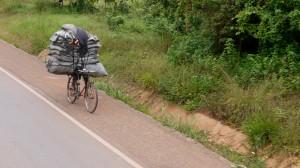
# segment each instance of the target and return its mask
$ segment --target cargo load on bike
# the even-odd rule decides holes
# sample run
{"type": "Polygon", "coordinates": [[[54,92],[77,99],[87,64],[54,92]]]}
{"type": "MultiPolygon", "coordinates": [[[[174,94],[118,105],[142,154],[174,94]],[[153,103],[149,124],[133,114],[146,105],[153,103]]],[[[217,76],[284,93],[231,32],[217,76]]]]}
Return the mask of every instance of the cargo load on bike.
{"type": "Polygon", "coordinates": [[[104,67],[99,60],[99,50],[101,46],[98,37],[87,32],[87,36],[86,47],[87,51],[83,54],[82,54],[80,45],[73,45],[70,43],[74,39],[76,35],[76,31],[80,31],[82,30],[77,28],[73,25],[69,24],[64,24],[60,30],[54,33],[50,39],[49,51],[48,55],[47,66],[48,72],[59,75],[68,75],[73,73],[76,67],[83,66],[85,67],[81,67],[89,71],[91,76],[97,77],[102,76],[106,76],[107,73],[104,67]]]}
{"type": "Polygon", "coordinates": [[[89,78],[92,77],[106,76],[107,73],[104,67],[99,61],[99,50],[101,46],[98,38],[95,36],[85,31],[70,24],[64,24],[60,30],[54,33],[50,40],[49,50],[47,63],[46,65],[49,72],[54,74],[63,75],[68,75],[67,90],[67,100],[72,104],[82,96],[84,97],[84,103],[88,112],[93,113],[95,112],[98,105],[98,93],[93,80],[89,78]]]}

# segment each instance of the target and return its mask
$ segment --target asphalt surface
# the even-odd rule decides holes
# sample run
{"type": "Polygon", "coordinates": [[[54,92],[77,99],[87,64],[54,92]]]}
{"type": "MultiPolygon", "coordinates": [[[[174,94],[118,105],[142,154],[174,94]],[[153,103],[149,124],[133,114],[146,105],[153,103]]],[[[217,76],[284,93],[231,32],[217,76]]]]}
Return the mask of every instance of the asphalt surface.
{"type": "Polygon", "coordinates": [[[1,109],[0,126],[0,131],[1,135],[0,142],[0,167],[3,168],[114,168],[118,167],[123,168],[132,168],[129,164],[86,133],[75,125],[62,116],[47,104],[16,82],[0,71],[0,105],[1,109]]]}
{"type": "MultiPolygon", "coordinates": [[[[66,76],[60,76],[49,74],[46,69],[44,64],[35,57],[0,40],[0,66],[21,80],[48,100],[57,106],[93,132],[108,142],[125,155],[138,163],[145,168],[227,168],[231,167],[231,163],[227,160],[203,146],[169,128],[164,127],[159,123],[151,118],[131,108],[122,102],[114,99],[101,92],[99,94],[99,105],[96,112],[92,114],[86,112],[81,98],[76,104],[69,104],[66,99],[66,86],[67,80],[66,76]]],[[[15,84],[0,73],[1,92],[0,109],[1,114],[0,125],[0,168],[10,166],[14,168],[35,166],[39,168],[50,167],[56,167],[50,164],[57,164],[57,167],[69,168],[78,167],[87,168],[95,166],[101,167],[107,167],[126,168],[126,162],[94,140],[68,121],[56,114],[56,112],[41,101],[15,84]]]]}

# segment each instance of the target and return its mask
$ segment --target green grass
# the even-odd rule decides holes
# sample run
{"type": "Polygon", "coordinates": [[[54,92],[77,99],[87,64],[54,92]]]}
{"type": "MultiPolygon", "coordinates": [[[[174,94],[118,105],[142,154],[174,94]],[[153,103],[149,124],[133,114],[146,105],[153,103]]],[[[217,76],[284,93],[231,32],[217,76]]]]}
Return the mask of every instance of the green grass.
{"type": "Polygon", "coordinates": [[[138,102],[127,95],[121,90],[113,87],[106,81],[101,80],[97,80],[95,83],[95,86],[99,89],[105,91],[106,94],[122,101],[134,108],[145,114],[149,114],[149,112],[147,108],[143,105],[139,103],[138,102]]]}
{"type": "MultiPolygon", "coordinates": [[[[124,82],[133,83],[145,88],[152,89],[166,98],[182,106],[186,109],[192,111],[196,111],[200,108],[208,108],[212,116],[237,127],[246,127],[251,125],[251,129],[257,129],[260,131],[245,131],[249,136],[255,149],[259,143],[264,145],[258,145],[264,147],[266,142],[272,144],[275,148],[286,151],[296,155],[300,153],[300,136],[294,132],[300,132],[300,127],[299,123],[300,117],[300,108],[299,97],[295,96],[284,95],[285,89],[283,86],[282,81],[278,80],[267,79],[263,82],[258,83],[249,87],[242,87],[233,80],[235,78],[225,73],[224,62],[220,59],[209,56],[200,59],[198,63],[181,66],[176,66],[169,63],[166,54],[171,39],[163,38],[149,28],[137,14],[132,14],[124,16],[124,23],[117,30],[112,31],[107,24],[106,14],[102,12],[93,14],[81,14],[71,13],[66,9],[51,8],[44,11],[39,11],[35,3],[23,3],[19,0],[5,1],[0,1],[4,5],[0,6],[0,38],[1,38],[33,54],[37,54],[48,46],[50,36],[59,29],[62,24],[67,23],[72,23],[84,28],[100,37],[103,46],[100,52],[100,59],[109,71],[111,77],[124,82]],[[278,133],[279,141],[266,141],[262,138],[254,138],[269,131],[259,120],[250,121],[255,114],[268,113],[272,121],[275,121],[279,128],[278,133]]],[[[120,91],[116,92],[103,83],[97,83],[98,87],[107,90],[108,94],[118,98],[127,103],[134,104],[134,100],[130,99],[120,91]]],[[[146,113],[148,112],[141,106],[137,103],[134,107],[146,113]]],[[[43,4],[40,4],[39,8],[43,8],[43,4]]],[[[29,0],[23,2],[32,2],[29,0]]]]}
{"type": "Polygon", "coordinates": [[[27,3],[31,0],[0,0],[1,5],[0,8],[0,12],[3,13],[13,14],[22,13],[30,11],[33,7],[33,3],[27,3]]]}
{"type": "Polygon", "coordinates": [[[186,136],[202,144],[203,144],[214,151],[225,157],[229,160],[233,162],[237,167],[242,165],[247,167],[248,168],[261,168],[265,167],[265,166],[264,162],[254,155],[242,155],[229,149],[229,148],[214,143],[208,139],[206,134],[202,131],[195,129],[193,125],[190,123],[184,123],[176,120],[176,119],[166,116],[160,116],[158,117],[154,117],[159,121],[163,124],[163,125],[174,129],[180,132],[186,136]]]}
{"type": "Polygon", "coordinates": [[[269,114],[271,113],[258,113],[248,119],[244,122],[244,128],[243,126],[244,131],[248,134],[251,142],[254,147],[255,150],[257,150],[268,144],[273,143],[273,144],[277,141],[278,141],[280,130],[280,124],[269,114]]]}

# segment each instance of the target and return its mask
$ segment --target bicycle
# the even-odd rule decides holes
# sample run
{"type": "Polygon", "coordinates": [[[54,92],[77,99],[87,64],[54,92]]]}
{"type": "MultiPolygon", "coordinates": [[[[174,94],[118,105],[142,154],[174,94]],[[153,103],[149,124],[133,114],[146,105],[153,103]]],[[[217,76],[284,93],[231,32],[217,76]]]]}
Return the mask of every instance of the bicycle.
{"type": "Polygon", "coordinates": [[[85,65],[82,60],[81,62],[82,62],[81,66],[78,66],[79,58],[76,64],[74,61],[74,52],[73,54],[73,61],[74,69],[73,73],[68,75],[67,92],[67,98],[69,102],[69,103],[74,104],[75,102],[80,96],[84,96],[85,106],[87,111],[91,113],[94,113],[98,105],[98,93],[96,88],[93,83],[90,79],[90,73],[95,73],[86,69],[85,70],[85,65]],[[84,82],[84,86],[81,91],[80,89],[80,81],[82,77],[84,82]]]}

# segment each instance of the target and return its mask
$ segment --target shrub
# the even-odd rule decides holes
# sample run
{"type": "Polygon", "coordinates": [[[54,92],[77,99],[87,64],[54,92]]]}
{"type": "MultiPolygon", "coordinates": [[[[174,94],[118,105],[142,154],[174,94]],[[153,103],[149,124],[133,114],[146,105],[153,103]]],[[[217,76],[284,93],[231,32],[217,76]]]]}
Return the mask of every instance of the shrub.
{"type": "Polygon", "coordinates": [[[209,101],[209,107],[212,115],[216,117],[221,119],[226,120],[236,125],[241,125],[242,122],[246,120],[253,115],[265,111],[272,111],[271,102],[275,99],[279,97],[282,93],[278,91],[282,89],[281,83],[275,80],[273,81],[268,80],[258,85],[246,88],[241,87],[233,81],[228,81],[224,86],[224,92],[219,92],[218,97],[214,97],[215,99],[209,101]]]}
{"type": "Polygon", "coordinates": [[[119,27],[125,23],[125,20],[123,16],[113,16],[109,15],[108,17],[107,15],[107,22],[110,29],[114,31],[118,29],[119,27]]]}
{"type": "Polygon", "coordinates": [[[130,13],[132,9],[133,11],[138,9],[131,8],[133,7],[131,6],[134,2],[133,1],[129,2],[128,0],[106,0],[105,3],[109,5],[106,5],[106,11],[107,11],[113,14],[114,15],[122,15],[126,14],[125,15],[130,13]]]}
{"type": "Polygon", "coordinates": [[[231,70],[235,68],[240,62],[239,57],[239,52],[238,52],[234,43],[234,40],[230,38],[229,37],[226,41],[224,50],[222,54],[221,53],[221,57],[223,57],[225,61],[226,59],[227,70],[231,70]]]}
{"type": "Polygon", "coordinates": [[[274,119],[274,115],[270,115],[270,113],[266,112],[269,114],[263,113],[258,113],[246,120],[243,124],[243,129],[245,133],[249,136],[250,141],[252,144],[255,150],[264,146],[270,143],[275,143],[278,139],[280,132],[280,124],[274,119]]]}
{"type": "Polygon", "coordinates": [[[124,25],[123,27],[122,25],[122,29],[128,32],[139,33],[141,34],[146,32],[147,28],[145,25],[145,23],[141,20],[137,18],[131,18],[125,21],[127,22],[124,25]]]}
{"type": "Polygon", "coordinates": [[[34,5],[35,9],[39,12],[43,12],[52,7],[54,7],[54,5],[53,1],[47,0],[36,0],[34,3],[34,5]]]}
{"type": "Polygon", "coordinates": [[[117,12],[124,14],[128,14],[130,11],[131,7],[128,2],[128,0],[121,0],[114,2],[116,3],[114,7],[114,11],[117,12]]]}
{"type": "Polygon", "coordinates": [[[221,89],[222,83],[217,79],[212,76],[208,75],[197,75],[192,72],[190,68],[180,67],[175,68],[177,69],[172,70],[161,76],[159,83],[159,88],[161,92],[165,95],[167,99],[174,101],[180,104],[187,105],[186,107],[191,110],[199,107],[206,104],[206,98],[211,94],[221,89]]]}
{"type": "Polygon", "coordinates": [[[145,28],[143,24],[141,23],[133,23],[129,24],[128,30],[129,28],[130,32],[143,33],[145,30],[145,28]]]}
{"type": "Polygon", "coordinates": [[[162,18],[154,18],[150,16],[146,16],[148,17],[145,17],[146,22],[152,29],[155,32],[162,36],[162,38],[164,38],[172,36],[173,32],[173,25],[169,23],[169,22],[166,18],[160,17],[162,18]]]}
{"type": "Polygon", "coordinates": [[[235,72],[232,72],[235,79],[239,84],[246,87],[257,83],[262,81],[267,78],[276,77],[278,77],[275,75],[279,72],[281,64],[281,60],[280,58],[272,57],[263,57],[259,55],[248,55],[247,57],[241,60],[240,64],[236,67],[235,72]]]}
{"type": "Polygon", "coordinates": [[[282,80],[288,92],[299,91],[299,77],[300,68],[299,55],[291,49],[287,48],[286,51],[279,53],[273,53],[273,55],[268,57],[266,56],[255,54],[248,54],[245,58],[241,58],[238,65],[235,69],[231,69],[231,74],[236,80],[240,84],[243,86],[247,86],[255,84],[266,79],[274,78],[282,80]]]}
{"type": "Polygon", "coordinates": [[[142,73],[142,74],[138,79],[138,83],[140,83],[143,87],[148,88],[155,88],[157,86],[157,82],[155,76],[153,74],[149,72],[144,72],[146,73],[142,73]]]}
{"type": "Polygon", "coordinates": [[[96,10],[95,3],[99,1],[97,0],[73,0],[75,1],[71,1],[70,7],[76,11],[78,12],[91,13],[95,12],[96,10]]]}
{"type": "Polygon", "coordinates": [[[209,55],[210,55],[211,48],[213,43],[209,35],[208,35],[203,32],[201,33],[194,32],[187,35],[181,36],[177,36],[168,51],[168,57],[169,61],[177,65],[191,63],[196,62],[200,59],[209,55]]]}
{"type": "Polygon", "coordinates": [[[10,0],[12,1],[4,2],[0,2],[3,6],[3,7],[0,7],[1,8],[2,8],[2,11],[6,13],[10,13],[14,14],[19,12],[23,10],[25,7],[24,3],[23,3],[19,0],[10,0]]]}
{"type": "Polygon", "coordinates": [[[300,154],[300,133],[299,135],[300,129],[300,114],[299,107],[298,109],[294,109],[287,111],[283,111],[284,115],[282,118],[283,122],[283,128],[281,131],[281,138],[279,142],[277,142],[277,144],[278,148],[282,149],[282,148],[289,152],[291,152],[294,154],[300,154]]]}

